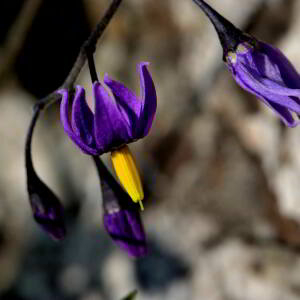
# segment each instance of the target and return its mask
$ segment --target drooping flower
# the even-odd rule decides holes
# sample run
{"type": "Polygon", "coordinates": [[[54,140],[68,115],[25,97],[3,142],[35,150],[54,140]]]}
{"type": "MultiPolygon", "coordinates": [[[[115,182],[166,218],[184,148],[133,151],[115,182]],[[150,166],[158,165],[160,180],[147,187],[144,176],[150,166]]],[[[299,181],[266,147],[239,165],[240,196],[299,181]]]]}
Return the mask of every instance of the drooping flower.
{"type": "Polygon", "coordinates": [[[54,194],[42,181],[37,178],[33,180],[31,176],[29,179],[29,198],[33,214],[35,220],[45,232],[51,236],[55,240],[61,240],[65,237],[66,231],[64,221],[64,210],[58,199],[54,194]],[[35,181],[33,185],[33,181],[35,181]]]}
{"type": "Polygon", "coordinates": [[[112,161],[117,174],[122,184],[131,197],[134,202],[141,202],[144,196],[140,177],[133,157],[127,145],[128,144],[146,136],[151,128],[156,110],[157,103],[155,87],[150,74],[147,68],[148,63],[143,62],[138,65],[138,70],[140,78],[141,97],[139,97],[121,83],[112,79],[106,74],[104,78],[104,83],[112,93],[113,97],[109,94],[103,85],[97,80],[93,82],[94,106],[94,112],[90,109],[86,102],[84,89],[80,86],[77,86],[72,106],[71,121],[69,118],[69,93],[67,89],[58,91],[62,96],[62,100],[60,110],[61,123],[65,131],[74,143],[86,154],[95,156],[108,152],[112,153],[112,161]]]}
{"type": "Polygon", "coordinates": [[[115,180],[99,158],[100,157],[93,156],[97,168],[101,183],[103,204],[103,212],[104,210],[103,218],[104,226],[114,242],[131,256],[136,258],[144,256],[148,253],[148,249],[146,241],[146,237],[143,226],[139,210],[137,209],[136,205],[131,202],[128,195],[115,180]]]}
{"type": "Polygon", "coordinates": [[[293,116],[293,113],[300,115],[300,76],[293,66],[280,50],[270,45],[260,41],[244,33],[238,29],[231,23],[218,13],[202,0],[192,0],[202,9],[212,22],[217,32],[223,48],[223,58],[237,83],[244,89],[258,97],[265,104],[275,112],[288,127],[296,127],[300,122],[297,117],[293,116]]]}
{"type": "Polygon", "coordinates": [[[25,156],[27,179],[27,188],[29,196],[29,200],[35,221],[39,224],[41,228],[55,240],[61,240],[65,237],[66,231],[64,221],[64,210],[62,205],[57,197],[45,183],[40,179],[35,170],[33,166],[31,154],[31,142],[34,128],[39,114],[39,110],[36,110],[35,112],[28,131],[25,150],[25,156]]]}

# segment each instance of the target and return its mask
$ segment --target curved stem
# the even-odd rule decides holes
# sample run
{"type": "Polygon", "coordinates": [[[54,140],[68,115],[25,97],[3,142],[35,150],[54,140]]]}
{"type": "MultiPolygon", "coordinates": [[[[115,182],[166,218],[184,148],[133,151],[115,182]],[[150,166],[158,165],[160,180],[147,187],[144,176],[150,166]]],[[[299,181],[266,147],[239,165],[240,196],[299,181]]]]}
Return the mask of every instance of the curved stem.
{"type": "Polygon", "coordinates": [[[99,80],[98,79],[98,78],[95,66],[93,55],[92,51],[91,53],[87,48],[86,53],[87,56],[89,69],[92,82],[93,83],[99,80]]]}
{"type": "MultiPolygon", "coordinates": [[[[98,24],[95,29],[84,43],[81,48],[76,60],[72,68],[67,77],[62,85],[59,89],[71,89],[85,63],[87,58],[86,54],[87,48],[92,53],[94,53],[96,48],[96,44],[99,39],[102,35],[119,7],[122,1],[123,0],[112,0],[110,5],[98,24]]],[[[40,109],[44,109],[48,104],[52,104],[59,100],[62,97],[54,92],[54,91],[39,101],[36,105],[40,109]]]]}
{"type": "Polygon", "coordinates": [[[31,149],[31,145],[33,133],[34,129],[38,119],[40,113],[40,109],[36,108],[35,107],[34,112],[29,128],[27,134],[25,146],[25,163],[27,175],[27,179],[30,176],[37,176],[33,166],[32,160],[31,149]]]}
{"type": "Polygon", "coordinates": [[[101,183],[101,184],[104,188],[105,184],[107,186],[114,191],[120,192],[123,193],[124,191],[112,175],[104,164],[102,160],[97,156],[93,156],[94,164],[95,162],[96,167],[101,183]]]}
{"type": "Polygon", "coordinates": [[[193,0],[193,2],[197,4],[210,20],[215,28],[219,37],[223,50],[223,60],[229,51],[234,51],[238,45],[242,40],[243,32],[237,28],[229,21],[222,16],[215,10],[203,0],[193,0]]]}

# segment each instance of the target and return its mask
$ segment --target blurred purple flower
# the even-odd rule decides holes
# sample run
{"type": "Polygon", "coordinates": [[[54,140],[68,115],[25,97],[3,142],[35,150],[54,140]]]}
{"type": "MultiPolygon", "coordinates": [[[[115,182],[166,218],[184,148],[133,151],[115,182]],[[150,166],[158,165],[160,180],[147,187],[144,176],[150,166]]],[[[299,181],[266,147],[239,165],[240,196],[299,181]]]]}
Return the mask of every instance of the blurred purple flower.
{"type": "Polygon", "coordinates": [[[227,57],[227,65],[237,83],[243,88],[249,92],[255,95],[260,99],[277,114],[287,126],[294,127],[298,125],[300,121],[294,119],[292,112],[300,115],[300,76],[293,66],[280,50],[265,43],[253,39],[253,43],[246,42],[239,44],[235,52],[228,52],[227,57]]]}
{"type": "Polygon", "coordinates": [[[244,33],[221,15],[203,0],[193,0],[203,11],[213,24],[218,35],[223,51],[223,58],[237,83],[243,88],[256,96],[275,112],[288,127],[296,127],[300,122],[292,113],[300,115],[300,77],[298,73],[289,61],[280,50],[268,44],[258,41],[250,35],[244,33]]]}
{"type": "Polygon", "coordinates": [[[138,65],[138,70],[140,77],[141,97],[136,96],[135,94],[121,83],[114,80],[105,75],[104,82],[111,92],[114,97],[112,97],[98,81],[93,83],[94,104],[94,114],[86,103],[84,88],[77,86],[76,92],[72,106],[71,123],[69,119],[69,93],[66,89],[57,91],[63,96],[60,108],[60,114],[62,125],[65,131],[74,143],[85,153],[91,155],[98,155],[119,148],[125,144],[130,143],[147,135],[151,127],[156,110],[157,104],[155,87],[150,74],[146,67],[149,63],[143,62],[138,65]]]}

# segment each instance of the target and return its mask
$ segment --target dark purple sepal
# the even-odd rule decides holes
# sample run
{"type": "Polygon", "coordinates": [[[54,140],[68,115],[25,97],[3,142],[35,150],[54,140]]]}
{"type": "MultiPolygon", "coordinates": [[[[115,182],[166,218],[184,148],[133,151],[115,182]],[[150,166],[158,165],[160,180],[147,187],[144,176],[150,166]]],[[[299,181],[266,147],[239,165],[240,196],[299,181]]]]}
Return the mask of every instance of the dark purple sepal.
{"type": "Polygon", "coordinates": [[[221,15],[203,0],[192,0],[197,4],[210,20],[214,27],[218,35],[221,45],[223,49],[223,59],[225,62],[227,54],[231,51],[234,51],[241,42],[251,42],[251,37],[243,32],[232,24],[232,23],[221,15]]]}
{"type": "Polygon", "coordinates": [[[148,251],[146,236],[140,214],[139,208],[138,204],[134,204],[129,196],[122,188],[106,168],[105,166],[99,157],[93,157],[94,159],[101,182],[104,216],[103,214],[104,227],[113,240],[121,249],[125,251],[131,256],[137,258],[147,255],[148,251]]]}
{"type": "Polygon", "coordinates": [[[103,215],[104,225],[107,231],[111,237],[118,246],[124,250],[131,256],[136,258],[145,256],[148,252],[147,250],[146,239],[141,220],[140,214],[138,210],[120,209],[119,211],[107,212],[103,215]]]}

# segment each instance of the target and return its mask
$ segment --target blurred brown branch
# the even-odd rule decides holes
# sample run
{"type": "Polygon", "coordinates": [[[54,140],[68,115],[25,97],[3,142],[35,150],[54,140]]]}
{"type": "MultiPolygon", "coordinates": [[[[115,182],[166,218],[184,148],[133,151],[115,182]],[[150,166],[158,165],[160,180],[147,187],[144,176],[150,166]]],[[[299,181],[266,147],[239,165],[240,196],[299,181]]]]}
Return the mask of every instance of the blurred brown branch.
{"type": "MultiPolygon", "coordinates": [[[[95,29],[90,35],[88,39],[84,42],[82,46],[75,62],[72,68],[64,82],[60,88],[63,89],[72,89],[73,85],[77,78],[86,61],[86,51],[94,52],[96,48],[96,44],[114,15],[122,1],[123,0],[113,0],[109,7],[100,21],[97,25],[95,29]]],[[[46,105],[50,105],[56,101],[60,99],[61,96],[57,94],[56,90],[51,93],[39,101],[36,106],[37,109],[43,109],[46,105]]]]}

